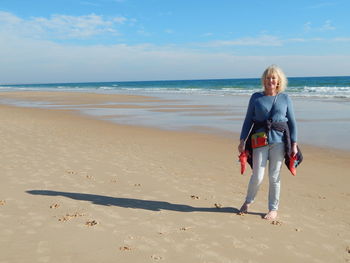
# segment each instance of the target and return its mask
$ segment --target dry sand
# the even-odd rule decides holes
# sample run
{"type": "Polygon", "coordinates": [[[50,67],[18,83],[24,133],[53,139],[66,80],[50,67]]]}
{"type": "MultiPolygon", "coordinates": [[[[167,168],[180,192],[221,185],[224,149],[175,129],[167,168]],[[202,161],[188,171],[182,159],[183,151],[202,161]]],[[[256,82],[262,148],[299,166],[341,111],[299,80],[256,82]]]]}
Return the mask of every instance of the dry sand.
{"type": "MultiPolygon", "coordinates": [[[[350,196],[349,185],[350,153],[302,145],[305,159],[295,178],[283,166],[281,203],[278,220],[271,222],[260,218],[267,208],[267,179],[261,189],[250,214],[242,216],[235,214],[243,201],[249,176],[240,176],[236,148],[238,136],[233,134],[231,139],[206,134],[166,131],[141,127],[128,127],[79,115],[72,111],[24,108],[0,106],[1,173],[0,196],[0,262],[174,262],[282,262],[350,262],[350,196]]],[[[97,103],[104,100],[99,95],[79,95],[87,103],[97,103]]],[[[128,102],[129,98],[119,95],[119,99],[128,102]]]]}

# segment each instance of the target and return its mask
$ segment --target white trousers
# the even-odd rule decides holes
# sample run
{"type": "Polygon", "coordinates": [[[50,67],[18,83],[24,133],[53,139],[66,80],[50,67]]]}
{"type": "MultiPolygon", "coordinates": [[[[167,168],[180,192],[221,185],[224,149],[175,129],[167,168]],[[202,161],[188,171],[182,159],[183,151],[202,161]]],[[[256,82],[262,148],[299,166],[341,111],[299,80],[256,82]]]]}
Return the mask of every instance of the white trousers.
{"type": "Polygon", "coordinates": [[[254,149],[253,150],[253,173],[250,179],[247,192],[246,201],[248,204],[253,202],[255,198],[263,179],[265,171],[265,167],[267,166],[267,161],[269,161],[268,173],[269,177],[269,188],[268,205],[269,211],[274,211],[278,210],[279,201],[280,193],[280,171],[282,163],[283,163],[285,150],[284,149],[284,143],[277,143],[254,149]]]}

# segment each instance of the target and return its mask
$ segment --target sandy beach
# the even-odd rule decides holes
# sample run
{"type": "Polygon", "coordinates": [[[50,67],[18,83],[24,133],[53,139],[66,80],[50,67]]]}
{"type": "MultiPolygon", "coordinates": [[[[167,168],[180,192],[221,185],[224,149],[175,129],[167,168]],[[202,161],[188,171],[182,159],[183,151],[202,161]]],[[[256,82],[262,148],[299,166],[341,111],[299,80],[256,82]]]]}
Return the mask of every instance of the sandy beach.
{"type": "MultiPolygon", "coordinates": [[[[267,211],[267,177],[250,214],[242,216],[236,214],[244,199],[250,170],[244,176],[240,175],[237,154],[238,133],[230,137],[192,131],[169,131],[147,127],[121,125],[66,109],[46,109],[0,105],[1,174],[0,193],[0,263],[27,262],[181,262],[185,263],[206,262],[228,263],[233,262],[344,262],[350,262],[350,193],[349,188],[350,152],[301,144],[305,160],[294,177],[283,166],[281,202],[278,219],[272,222],[261,219],[267,211]]],[[[2,98],[45,101],[53,99],[60,104],[74,104],[83,107],[108,101],[125,102],[124,107],[133,107],[128,103],[157,100],[149,97],[116,95],[55,93],[19,92],[11,94],[1,93],[2,98]]],[[[200,112],[200,107],[194,107],[196,113],[200,112]]]]}

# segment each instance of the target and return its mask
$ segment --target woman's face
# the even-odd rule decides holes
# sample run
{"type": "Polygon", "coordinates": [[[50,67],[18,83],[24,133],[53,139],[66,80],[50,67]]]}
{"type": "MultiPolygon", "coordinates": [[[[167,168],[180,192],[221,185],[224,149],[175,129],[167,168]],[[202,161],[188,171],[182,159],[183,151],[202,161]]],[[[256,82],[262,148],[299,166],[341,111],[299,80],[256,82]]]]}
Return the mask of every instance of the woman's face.
{"type": "Polygon", "coordinates": [[[277,92],[278,84],[278,76],[275,74],[269,74],[271,75],[267,75],[264,81],[265,92],[266,91],[268,93],[275,93],[277,92]]]}

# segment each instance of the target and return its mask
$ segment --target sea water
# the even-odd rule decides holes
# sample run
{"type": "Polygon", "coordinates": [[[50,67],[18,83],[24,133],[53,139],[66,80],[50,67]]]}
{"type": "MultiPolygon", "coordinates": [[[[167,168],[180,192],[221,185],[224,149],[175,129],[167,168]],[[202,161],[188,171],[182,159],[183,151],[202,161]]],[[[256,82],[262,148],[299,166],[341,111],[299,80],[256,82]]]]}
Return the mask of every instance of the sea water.
{"type": "MultiPolygon", "coordinates": [[[[104,93],[108,92],[139,93],[161,93],[195,94],[219,96],[236,95],[249,95],[257,91],[261,90],[261,84],[260,79],[249,78],[251,79],[220,79],[198,80],[177,80],[155,81],[140,81],[118,82],[104,82],[82,83],[65,83],[41,84],[0,85],[0,90],[4,91],[25,90],[51,90],[92,92],[100,92],[104,93]]],[[[307,77],[289,78],[288,90],[287,91],[291,96],[319,98],[327,98],[350,99],[350,77],[307,77]]]]}

